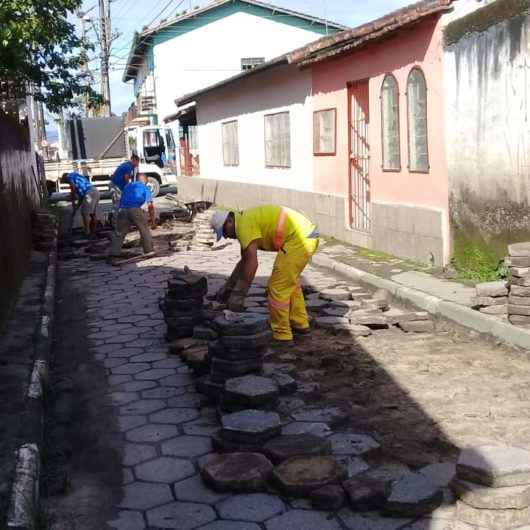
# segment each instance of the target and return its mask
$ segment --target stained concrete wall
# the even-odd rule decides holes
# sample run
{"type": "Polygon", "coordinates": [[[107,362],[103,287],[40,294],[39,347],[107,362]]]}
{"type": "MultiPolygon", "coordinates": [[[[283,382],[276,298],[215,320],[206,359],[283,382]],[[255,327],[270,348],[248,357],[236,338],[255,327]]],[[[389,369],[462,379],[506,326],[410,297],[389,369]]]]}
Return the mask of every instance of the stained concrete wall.
{"type": "Polygon", "coordinates": [[[450,195],[450,215],[453,229],[486,243],[502,256],[505,252],[505,242],[530,239],[530,2],[526,0],[499,0],[449,24],[445,30],[445,45],[446,137],[450,195]]]}

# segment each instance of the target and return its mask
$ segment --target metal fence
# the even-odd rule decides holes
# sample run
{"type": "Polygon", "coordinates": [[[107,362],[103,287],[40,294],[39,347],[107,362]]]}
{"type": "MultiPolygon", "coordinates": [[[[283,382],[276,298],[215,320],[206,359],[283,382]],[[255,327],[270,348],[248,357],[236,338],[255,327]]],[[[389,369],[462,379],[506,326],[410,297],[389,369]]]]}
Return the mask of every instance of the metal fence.
{"type": "Polygon", "coordinates": [[[0,111],[0,331],[15,294],[23,278],[31,249],[32,233],[31,219],[33,210],[40,205],[39,177],[34,168],[39,166],[31,149],[27,128],[22,125],[14,118],[5,114],[0,111]]]}

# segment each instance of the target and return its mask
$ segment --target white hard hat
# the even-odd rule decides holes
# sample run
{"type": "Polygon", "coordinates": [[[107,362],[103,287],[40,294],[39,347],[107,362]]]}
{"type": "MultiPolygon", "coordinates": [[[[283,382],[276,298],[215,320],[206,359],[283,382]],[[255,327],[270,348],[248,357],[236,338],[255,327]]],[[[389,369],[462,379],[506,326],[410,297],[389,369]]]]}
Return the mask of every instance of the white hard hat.
{"type": "Polygon", "coordinates": [[[223,227],[225,222],[228,217],[229,213],[228,211],[216,211],[213,215],[210,221],[211,228],[213,229],[217,237],[217,241],[224,237],[223,231],[223,227]]]}

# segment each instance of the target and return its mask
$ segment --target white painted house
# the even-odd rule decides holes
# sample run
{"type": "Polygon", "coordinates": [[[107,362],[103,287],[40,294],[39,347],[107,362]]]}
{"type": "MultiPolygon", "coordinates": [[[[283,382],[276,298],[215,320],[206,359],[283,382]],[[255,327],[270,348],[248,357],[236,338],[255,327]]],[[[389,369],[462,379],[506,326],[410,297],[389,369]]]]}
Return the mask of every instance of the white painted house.
{"type": "MultiPolygon", "coordinates": [[[[316,40],[326,34],[332,34],[344,29],[341,25],[256,0],[219,0],[165,21],[153,28],[148,28],[135,36],[129,55],[123,78],[124,82],[133,81],[138,114],[151,117],[152,121],[158,122],[175,120],[178,116],[175,100],[184,95],[201,89],[316,40]]],[[[174,132],[179,133],[175,125],[174,132]]]]}

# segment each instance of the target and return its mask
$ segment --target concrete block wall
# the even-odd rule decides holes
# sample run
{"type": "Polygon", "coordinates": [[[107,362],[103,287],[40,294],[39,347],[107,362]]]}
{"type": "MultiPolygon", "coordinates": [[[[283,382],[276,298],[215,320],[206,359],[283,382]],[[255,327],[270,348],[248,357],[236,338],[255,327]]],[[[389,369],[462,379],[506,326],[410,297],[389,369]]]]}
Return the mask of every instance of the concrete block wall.
{"type": "Polygon", "coordinates": [[[329,236],[350,244],[379,250],[424,263],[429,263],[431,252],[434,257],[434,263],[440,266],[443,262],[443,250],[442,213],[424,208],[373,203],[372,234],[351,230],[347,225],[347,205],[345,197],[244,183],[197,177],[179,177],[179,196],[184,200],[203,200],[234,209],[242,209],[263,204],[280,204],[300,211],[317,224],[322,235],[329,236]]]}

